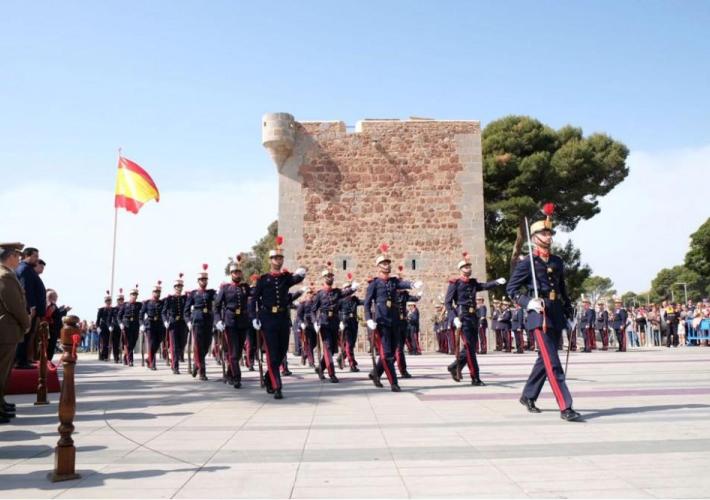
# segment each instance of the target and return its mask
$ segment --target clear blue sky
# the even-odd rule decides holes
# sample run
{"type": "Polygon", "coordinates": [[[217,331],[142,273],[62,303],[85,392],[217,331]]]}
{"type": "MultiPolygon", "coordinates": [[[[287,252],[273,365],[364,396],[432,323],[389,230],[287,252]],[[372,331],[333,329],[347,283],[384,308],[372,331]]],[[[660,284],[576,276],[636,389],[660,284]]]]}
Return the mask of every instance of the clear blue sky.
{"type": "Polygon", "coordinates": [[[179,270],[191,273],[204,261],[219,270],[228,255],[249,248],[276,214],[276,169],[261,145],[261,115],[268,111],[288,111],[299,120],[343,120],[350,125],[363,118],[405,118],[411,115],[445,119],[479,119],[484,124],[507,114],[528,114],[556,128],[571,123],[589,133],[603,130],[630,147],[632,174],[601,202],[602,213],[579,226],[571,236],[596,274],[612,277],[619,290],[645,290],[658,269],[682,263],[689,236],[708,216],[706,189],[710,146],[710,1],[530,1],[520,2],[426,1],[146,1],[4,1],[0,5],[0,180],[0,239],[18,239],[39,248],[49,264],[44,279],[60,291],[61,300],[77,306],[82,314],[92,310],[108,285],[117,147],[149,171],[162,191],[161,204],[146,206],[138,217],[121,215],[117,287],[170,279],[179,270]],[[81,259],[82,287],[76,287],[77,272],[70,264],[81,259]],[[235,210],[227,231],[220,211],[235,210]]]}
{"type": "Polygon", "coordinates": [[[123,146],[127,155],[158,172],[163,190],[191,182],[208,182],[223,175],[255,177],[274,168],[260,145],[260,116],[267,111],[290,111],[299,119],[341,119],[351,124],[363,117],[420,117],[480,119],[484,124],[507,113],[530,114],[555,127],[571,122],[587,131],[606,131],[636,151],[707,145],[710,132],[710,1],[506,2],[347,2],[127,1],[75,2],[4,1],[0,17],[0,169],[21,167],[26,176],[56,175],[57,168],[67,180],[94,185],[112,183],[116,147],[123,146]]]}

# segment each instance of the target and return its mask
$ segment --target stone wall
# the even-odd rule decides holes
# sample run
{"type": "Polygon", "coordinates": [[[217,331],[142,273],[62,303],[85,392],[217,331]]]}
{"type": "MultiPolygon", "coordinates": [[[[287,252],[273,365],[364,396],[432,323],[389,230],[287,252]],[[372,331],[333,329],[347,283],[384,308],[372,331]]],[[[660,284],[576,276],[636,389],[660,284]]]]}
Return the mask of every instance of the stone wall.
{"type": "MultiPolygon", "coordinates": [[[[291,152],[279,167],[279,232],[285,239],[286,267],[308,266],[310,271],[306,281],[320,284],[320,272],[328,260],[337,268],[336,283],[341,282],[349,271],[362,283],[376,273],[375,260],[380,243],[389,243],[394,268],[403,264],[405,277],[421,279],[424,283],[424,296],[420,302],[422,339],[432,338],[432,317],[435,301],[444,294],[448,279],[457,275],[456,265],[465,249],[471,254],[474,276],[481,280],[485,279],[485,258],[480,123],[476,121],[392,120],[363,120],[351,134],[343,122],[294,122],[288,126],[296,130],[291,152]]],[[[266,114],[264,127],[271,126],[266,114]]]]}

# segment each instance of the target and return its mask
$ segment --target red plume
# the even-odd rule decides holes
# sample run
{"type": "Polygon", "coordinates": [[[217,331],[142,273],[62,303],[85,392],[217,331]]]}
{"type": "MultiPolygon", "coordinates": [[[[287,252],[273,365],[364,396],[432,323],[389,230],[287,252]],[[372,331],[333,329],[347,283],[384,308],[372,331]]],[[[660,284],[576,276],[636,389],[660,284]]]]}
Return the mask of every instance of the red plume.
{"type": "Polygon", "coordinates": [[[353,277],[352,273],[347,273],[347,278],[348,280],[352,280],[353,278],[353,277]]]}
{"type": "Polygon", "coordinates": [[[108,290],[106,290],[106,295],[110,295],[110,291],[108,290]]]}
{"type": "Polygon", "coordinates": [[[398,268],[399,271],[402,272],[404,268],[404,266],[403,265],[399,265],[398,268]]]}
{"type": "Polygon", "coordinates": [[[181,279],[184,275],[181,271],[179,274],[179,278],[181,279]]]}
{"type": "Polygon", "coordinates": [[[382,243],[379,248],[382,253],[386,253],[389,249],[389,245],[386,243],[382,243]]]}
{"type": "Polygon", "coordinates": [[[119,293],[122,294],[123,293],[123,289],[121,288],[119,288],[119,293]]]}
{"type": "Polygon", "coordinates": [[[281,245],[282,245],[284,240],[283,236],[279,235],[276,238],[276,244],[280,246],[281,245]]]}
{"type": "Polygon", "coordinates": [[[135,286],[136,290],[139,286],[137,283],[135,286]]]}
{"type": "Polygon", "coordinates": [[[157,286],[161,286],[162,282],[161,280],[158,280],[157,284],[159,285],[157,286]]]}
{"type": "Polygon", "coordinates": [[[465,260],[468,256],[469,255],[468,252],[463,252],[462,255],[464,259],[465,260]]]}
{"type": "Polygon", "coordinates": [[[251,275],[250,278],[251,281],[256,281],[258,279],[258,275],[254,273],[254,274],[251,275]]]}
{"type": "Polygon", "coordinates": [[[202,266],[203,270],[206,271],[207,271],[208,267],[208,264],[207,263],[203,263],[202,266]]]}
{"type": "Polygon", "coordinates": [[[236,260],[237,262],[241,262],[242,258],[242,256],[243,255],[239,254],[236,256],[236,260]]]}
{"type": "Polygon", "coordinates": [[[327,261],[327,267],[331,267],[332,266],[332,262],[331,261],[327,261]]]}
{"type": "Polygon", "coordinates": [[[544,214],[548,216],[548,217],[553,215],[555,209],[555,205],[552,203],[545,203],[543,206],[542,210],[544,214]]]}

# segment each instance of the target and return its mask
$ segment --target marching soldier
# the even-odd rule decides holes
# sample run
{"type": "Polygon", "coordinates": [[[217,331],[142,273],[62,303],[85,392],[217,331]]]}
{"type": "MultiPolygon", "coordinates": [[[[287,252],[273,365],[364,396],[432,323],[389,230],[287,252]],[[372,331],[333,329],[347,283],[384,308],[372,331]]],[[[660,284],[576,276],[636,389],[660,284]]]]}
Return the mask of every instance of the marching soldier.
{"type": "Polygon", "coordinates": [[[123,330],[120,324],[119,318],[125,305],[125,299],[123,289],[120,287],[116,300],[116,307],[114,307],[112,312],[111,323],[109,327],[109,341],[111,353],[116,364],[120,363],[121,351],[121,345],[123,341],[123,330]]]}
{"type": "Polygon", "coordinates": [[[147,338],[144,338],[148,348],[148,360],[147,367],[152,370],[157,370],[156,363],[156,356],[165,332],[162,318],[163,302],[160,298],[162,290],[161,281],[158,281],[152,291],[152,297],[147,301],[143,302],[140,314],[142,321],[140,328],[147,338]]]}
{"type": "Polygon", "coordinates": [[[300,329],[301,343],[301,354],[302,364],[308,363],[308,367],[315,368],[314,353],[314,349],[317,341],[315,329],[313,323],[313,313],[312,309],[315,292],[313,282],[307,289],[304,297],[300,302],[297,308],[296,319],[300,329]]]}
{"type": "Polygon", "coordinates": [[[599,331],[602,342],[602,350],[607,352],[609,344],[608,330],[609,320],[609,315],[604,302],[598,302],[597,304],[598,310],[596,314],[596,329],[599,331]]]}
{"type": "Polygon", "coordinates": [[[476,313],[478,318],[478,354],[487,354],[487,328],[488,324],[487,319],[487,308],[483,297],[479,297],[476,299],[477,305],[476,313]]]}
{"type": "Polygon", "coordinates": [[[512,313],[509,307],[510,304],[505,298],[501,301],[498,319],[499,328],[500,327],[503,351],[512,352],[512,337],[511,333],[512,327],[512,313]]]}
{"type": "MultiPolygon", "coordinates": [[[[290,311],[295,309],[298,307],[294,303],[306,292],[306,287],[303,287],[302,289],[295,292],[289,292],[288,297],[288,304],[289,312],[288,316],[289,322],[289,335],[293,330],[293,323],[290,311]]],[[[282,376],[291,376],[293,373],[289,370],[288,365],[288,356],[286,353],[282,361],[281,367],[281,372],[282,376]]],[[[289,340],[287,340],[286,344],[289,345],[289,340]]],[[[295,343],[295,337],[294,340],[295,343]]]]}
{"type": "Polygon", "coordinates": [[[222,285],[215,299],[215,312],[218,319],[217,328],[223,334],[223,338],[226,343],[227,359],[227,380],[237,389],[241,387],[241,377],[240,362],[250,323],[247,308],[250,291],[249,285],[243,281],[242,256],[237,255],[235,260],[228,266],[231,282],[222,285]]]}
{"type": "Polygon", "coordinates": [[[364,309],[365,317],[368,327],[372,332],[373,345],[378,349],[379,357],[374,371],[370,372],[369,377],[377,387],[382,387],[380,377],[384,371],[391,386],[392,392],[401,392],[394,367],[394,355],[399,342],[400,331],[397,304],[397,291],[401,289],[420,288],[421,282],[410,283],[391,275],[391,260],[387,253],[389,248],[388,244],[381,244],[380,249],[381,253],[376,259],[379,275],[369,281],[364,303],[364,309]]]}
{"type": "Polygon", "coordinates": [[[264,382],[268,393],[273,393],[275,399],[283,399],[282,383],[279,371],[279,366],[286,355],[288,349],[289,319],[289,288],[305,280],[306,268],[299,268],[293,274],[283,268],[284,257],[281,247],[284,239],[280,236],[276,236],[276,249],[269,251],[270,272],[260,276],[256,282],[250,314],[254,328],[257,332],[263,328],[262,339],[265,345],[267,368],[264,382]]]}
{"type": "Polygon", "coordinates": [[[582,329],[585,347],[583,352],[591,352],[594,347],[596,342],[595,337],[595,330],[594,332],[596,316],[595,312],[591,307],[589,299],[583,298],[583,309],[581,317],[581,329],[582,329]]]}
{"type": "Polygon", "coordinates": [[[511,314],[511,327],[514,333],[516,346],[516,353],[524,353],[525,346],[524,343],[523,332],[525,324],[524,311],[518,302],[516,301],[514,309],[511,314]]]}
{"type": "Polygon", "coordinates": [[[162,313],[163,325],[167,331],[167,340],[169,347],[169,357],[173,374],[179,374],[179,363],[184,360],[184,353],[187,342],[188,330],[185,318],[185,306],[187,298],[183,293],[184,284],[183,277],[183,273],[179,273],[179,277],[173,284],[174,293],[165,298],[162,313]]]}
{"type": "Polygon", "coordinates": [[[502,351],[502,334],[499,320],[500,312],[500,301],[494,297],[493,301],[492,310],[492,327],[495,333],[495,351],[502,351]]]}
{"type": "Polygon", "coordinates": [[[114,309],[112,306],[112,298],[109,291],[106,291],[106,295],[104,298],[104,306],[98,309],[95,325],[99,331],[99,360],[105,361],[109,361],[110,339],[110,331],[113,327],[113,321],[114,309]]]}
{"type": "Polygon", "coordinates": [[[454,317],[454,326],[463,341],[463,350],[455,353],[456,359],[447,369],[456,383],[461,381],[460,373],[463,366],[468,366],[472,385],[477,386],[485,385],[480,377],[480,373],[475,351],[475,342],[478,335],[478,318],[476,314],[476,292],[486,290],[505,284],[506,280],[502,278],[480,284],[472,275],[472,268],[469,253],[463,252],[463,258],[457,265],[461,276],[450,280],[445,299],[445,305],[448,311],[452,312],[454,317]]]}
{"type": "MultiPolygon", "coordinates": [[[[248,328],[244,348],[244,363],[249,371],[254,371],[254,362],[256,358],[258,345],[257,347],[256,331],[253,327],[252,323],[250,321],[248,328]]],[[[259,277],[257,274],[252,274],[249,279],[250,283],[250,294],[247,303],[247,310],[251,312],[251,302],[253,301],[254,287],[259,277]]]]}
{"type": "Polygon", "coordinates": [[[335,374],[334,357],[338,350],[338,329],[340,310],[340,303],[344,298],[353,294],[358,288],[358,283],[354,282],[346,289],[341,289],[333,286],[334,282],[334,274],[331,263],[327,262],[327,266],[321,273],[324,283],[322,288],[315,294],[311,312],[316,333],[321,336],[323,347],[322,357],[319,361],[320,365],[318,372],[320,377],[324,379],[323,372],[327,368],[330,381],[336,384],[339,380],[335,374]]]}
{"type": "Polygon", "coordinates": [[[208,264],[202,264],[202,271],[198,273],[198,288],[190,292],[187,296],[183,313],[188,320],[187,327],[192,330],[193,336],[192,344],[194,355],[194,362],[191,375],[195,378],[199,371],[199,378],[202,382],[207,380],[205,359],[212,340],[212,332],[214,320],[213,309],[216,290],[207,288],[208,280],[208,264]]]}
{"type": "Polygon", "coordinates": [[[628,318],[628,314],[626,310],[623,306],[621,298],[615,298],[615,308],[613,314],[612,327],[614,330],[618,345],[617,352],[626,352],[626,323],[628,318]]]}
{"type": "Polygon", "coordinates": [[[133,366],[134,350],[139,337],[140,322],[142,303],[136,300],[139,293],[137,283],[135,288],[130,291],[129,296],[129,301],[120,309],[119,316],[120,327],[122,334],[124,346],[124,365],[133,366]]]}
{"type": "MultiPolygon", "coordinates": [[[[339,327],[344,338],[345,349],[345,353],[351,372],[359,372],[358,364],[355,358],[355,349],[357,344],[358,330],[359,325],[357,314],[357,307],[363,305],[363,301],[353,294],[341,300],[340,309],[340,322],[339,327]]],[[[347,279],[343,284],[343,288],[351,287],[353,278],[351,273],[348,273],[347,279]]]]}
{"type": "MultiPolygon", "coordinates": [[[[407,302],[415,302],[421,299],[421,291],[414,296],[410,295],[409,290],[397,290],[397,311],[399,322],[397,329],[400,333],[395,352],[395,358],[396,364],[402,378],[411,378],[412,376],[407,370],[406,356],[404,350],[408,332],[407,313],[407,302]]],[[[404,280],[403,266],[401,264],[398,268],[398,279],[404,280]]]]}
{"type": "Polygon", "coordinates": [[[412,344],[413,351],[412,354],[417,355],[422,355],[419,335],[420,331],[420,318],[419,311],[415,302],[408,302],[407,305],[408,309],[407,320],[408,335],[412,344]]]}
{"type": "Polygon", "coordinates": [[[532,256],[519,261],[516,266],[507,287],[507,294],[528,311],[526,328],[535,336],[540,349],[538,357],[523,391],[520,401],[532,414],[541,412],[534,404],[548,378],[561,413],[561,418],[568,421],[577,420],[582,416],[572,409],[572,398],[566,384],[565,377],[557,351],[563,329],[567,327],[568,321],[573,315],[573,309],[567,293],[564,277],[564,261],[550,252],[553,234],[551,218],[554,208],[553,204],[545,204],[544,211],[548,218],[531,224],[530,231],[534,247],[532,256]],[[535,289],[538,297],[530,297],[530,291],[535,289]],[[528,291],[523,295],[522,288],[528,291]]]}

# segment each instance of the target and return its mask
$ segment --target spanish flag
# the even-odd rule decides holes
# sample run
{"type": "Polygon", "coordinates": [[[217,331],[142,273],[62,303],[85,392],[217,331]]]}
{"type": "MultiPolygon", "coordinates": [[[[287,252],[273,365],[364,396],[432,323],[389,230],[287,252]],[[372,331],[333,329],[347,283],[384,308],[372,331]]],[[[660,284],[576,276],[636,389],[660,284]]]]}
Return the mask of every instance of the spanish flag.
{"type": "Polygon", "coordinates": [[[158,202],[160,198],[158,188],[148,173],[141,167],[137,164],[119,155],[119,160],[115,196],[115,208],[124,208],[128,211],[137,214],[144,203],[154,199],[158,202]]]}

